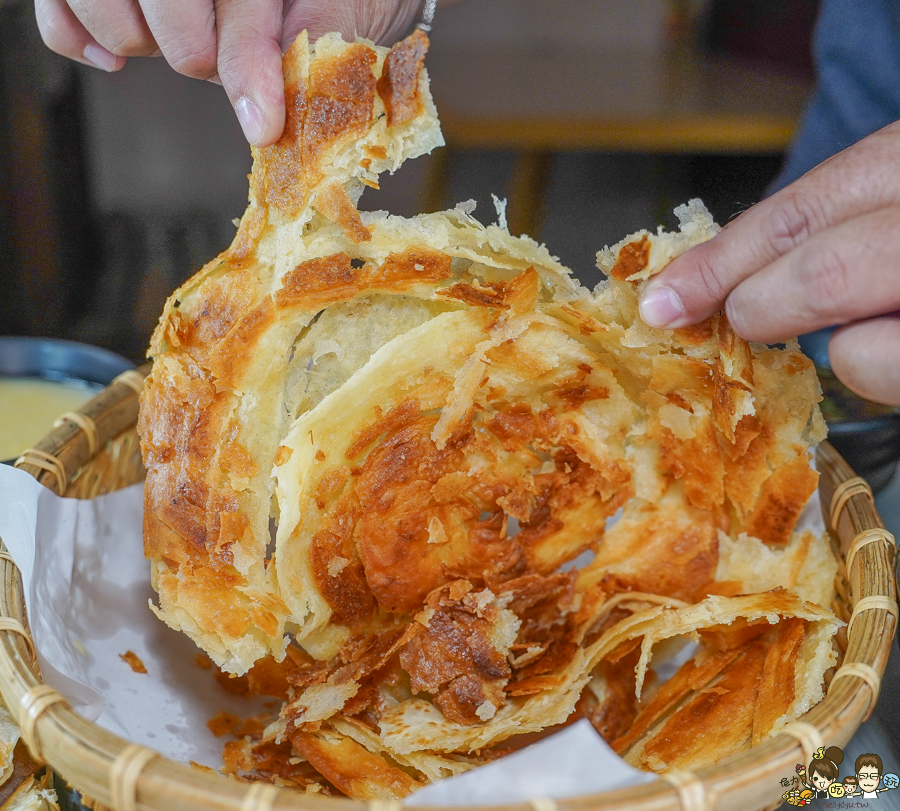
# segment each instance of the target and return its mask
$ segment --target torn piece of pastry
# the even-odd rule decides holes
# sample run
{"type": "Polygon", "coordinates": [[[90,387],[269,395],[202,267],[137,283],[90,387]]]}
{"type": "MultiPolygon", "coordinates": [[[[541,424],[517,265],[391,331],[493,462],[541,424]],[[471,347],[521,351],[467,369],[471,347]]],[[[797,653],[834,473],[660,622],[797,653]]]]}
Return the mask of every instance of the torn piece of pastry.
{"type": "Polygon", "coordinates": [[[470,205],[408,219],[356,210],[359,192],[386,171],[442,142],[422,62],[428,40],[419,32],[390,50],[327,35],[311,47],[302,35],[284,57],[288,118],[281,141],[255,153],[249,205],[232,246],[171,296],[152,342],[154,367],[144,390],[139,428],[146,467],[145,542],[162,619],[187,634],[247,690],[279,697],[279,711],[243,726],[219,719],[237,738],[226,745],[226,771],[242,778],[286,781],[300,790],[392,799],[525,745],[578,717],[590,716],[611,740],[644,729],[627,750],[644,769],[671,765],[653,732],[705,690],[736,690],[744,669],[726,655],[757,662],[761,679],[794,678],[796,700],[735,733],[733,749],[751,745],[818,697],[836,623],[828,611],[831,550],[795,532],[798,516],[818,483],[810,452],[824,435],[815,370],[793,342],[781,349],[746,344],[720,315],[675,332],[651,329],[638,318],[638,297],[649,276],[718,229],[698,200],[678,209],[679,231],[635,234],[597,257],[606,278],[589,292],[542,245],[474,219],[470,205]],[[667,693],[649,667],[654,647],[691,634],[705,641],[667,693]],[[582,554],[594,558],[578,572],[571,568],[582,554]]]}
{"type": "MultiPolygon", "coordinates": [[[[155,366],[145,391],[139,428],[146,467],[145,542],[162,617],[173,627],[182,629],[219,663],[238,673],[266,654],[283,655],[285,623],[299,612],[287,606],[275,570],[266,557],[274,485],[272,465],[285,457],[279,446],[308,383],[304,378],[290,384],[308,361],[294,351],[324,306],[341,302],[362,304],[359,294],[370,288],[392,294],[412,288],[442,272],[430,256],[404,255],[402,261],[370,262],[360,271],[341,247],[372,239],[353,204],[367,180],[443,143],[419,55],[412,71],[406,56],[420,53],[423,34],[389,52],[361,42],[347,45],[337,34],[320,38],[312,50],[302,33],[284,58],[288,110],[285,133],[277,145],[255,151],[249,204],[233,244],[170,297],[151,345],[155,366]]],[[[348,351],[360,365],[376,347],[363,341],[348,351]]]]}
{"type": "Polygon", "coordinates": [[[724,595],[762,592],[779,587],[787,589],[805,600],[830,609],[838,568],[837,561],[832,551],[827,534],[819,536],[810,531],[794,533],[788,545],[780,548],[768,546],[758,539],[743,533],[734,538],[721,531],[718,537],[718,559],[715,585],[709,590],[724,595]]]}
{"type": "Polygon", "coordinates": [[[15,750],[20,737],[20,729],[7,708],[0,703],[0,785],[4,784],[13,775],[15,750]]]}
{"type": "Polygon", "coordinates": [[[695,769],[754,746],[809,709],[823,697],[824,673],[838,661],[831,640],[841,623],[828,611],[780,590],[732,598],[713,597],[691,606],[673,609],[651,609],[614,628],[596,643],[595,657],[620,646],[624,640],[640,637],[641,643],[634,684],[639,694],[654,645],[673,636],[699,635],[701,643],[696,652],[638,711],[627,733],[613,740],[611,745],[633,765],[658,772],[673,767],[695,769]]]}
{"type": "MultiPolygon", "coordinates": [[[[723,648],[731,648],[743,644],[763,631],[766,624],[773,625],[785,618],[798,618],[810,623],[824,623],[823,627],[829,631],[826,638],[830,639],[842,623],[828,610],[802,600],[781,589],[765,593],[728,598],[713,595],[695,604],[677,608],[662,607],[652,608],[636,613],[612,627],[585,651],[590,663],[599,661],[625,641],[641,638],[641,653],[635,668],[636,678],[636,693],[640,698],[642,684],[654,645],[664,640],[696,633],[714,645],[723,648]]],[[[823,675],[827,667],[822,667],[819,675],[823,675]]]]}
{"type": "Polygon", "coordinates": [[[48,769],[41,778],[30,777],[21,784],[17,788],[3,804],[4,811],[59,811],[58,798],[56,792],[52,787],[52,774],[48,769]]]}
{"type": "Polygon", "coordinates": [[[21,730],[9,710],[0,701],[0,807],[22,809],[28,808],[41,809],[56,808],[55,793],[50,790],[49,773],[45,773],[44,764],[34,759],[21,739],[21,730]],[[44,777],[34,777],[44,772],[44,777]]]}
{"type": "Polygon", "coordinates": [[[119,658],[129,665],[133,672],[141,674],[147,674],[147,669],[140,657],[132,651],[128,650],[123,654],[119,654],[119,658]]]}

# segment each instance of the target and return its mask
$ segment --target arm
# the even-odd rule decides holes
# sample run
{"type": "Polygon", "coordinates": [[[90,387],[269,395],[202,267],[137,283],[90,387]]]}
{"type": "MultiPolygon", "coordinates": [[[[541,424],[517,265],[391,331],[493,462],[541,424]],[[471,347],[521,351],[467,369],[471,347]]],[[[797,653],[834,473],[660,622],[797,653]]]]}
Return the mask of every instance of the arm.
{"type": "Polygon", "coordinates": [[[107,71],[121,70],[129,56],[163,56],[177,72],[223,85],[249,143],[259,146],[271,145],[281,136],[285,114],[281,55],[301,30],[307,28],[313,38],[330,31],[339,31],[350,40],[357,34],[379,41],[393,41],[409,26],[418,6],[418,0],[35,0],[37,21],[44,42],[56,53],[107,71]]]}

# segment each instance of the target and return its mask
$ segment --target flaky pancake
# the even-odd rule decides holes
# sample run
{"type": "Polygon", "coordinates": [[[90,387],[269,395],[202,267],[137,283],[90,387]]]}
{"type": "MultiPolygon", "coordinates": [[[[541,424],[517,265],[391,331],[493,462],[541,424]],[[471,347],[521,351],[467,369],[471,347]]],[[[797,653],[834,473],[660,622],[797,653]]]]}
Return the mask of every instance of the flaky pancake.
{"type": "MultiPolygon", "coordinates": [[[[272,472],[277,447],[293,420],[288,410],[307,383],[288,388],[295,347],[325,304],[353,299],[362,290],[404,291],[421,283],[415,260],[384,267],[382,278],[359,285],[349,259],[327,244],[331,217],[345,225],[352,240],[367,238],[351,198],[358,197],[364,183],[377,184],[377,174],[442,143],[424,72],[419,69],[428,40],[417,36],[391,51],[361,43],[345,44],[337,34],[321,38],[312,52],[303,33],[284,57],[288,117],[284,136],[275,146],[255,151],[249,204],[233,244],[170,297],[151,344],[154,367],[143,400],[139,429],[148,473],[145,510],[145,552],[152,562],[153,583],[160,597],[159,612],[171,626],[182,629],[224,667],[240,673],[266,653],[283,656],[285,623],[292,617],[267,554],[275,482],[272,472]],[[304,261],[318,256],[336,257],[306,275],[304,261]],[[307,241],[315,241],[323,252],[307,248],[307,241]]],[[[342,243],[346,240],[340,226],[331,227],[342,243]]]]}
{"type": "Polygon", "coordinates": [[[661,771],[677,759],[661,743],[684,718],[728,716],[726,703],[696,712],[700,694],[740,696],[745,717],[723,747],[699,744],[677,762],[693,767],[757,742],[820,698],[837,622],[828,610],[836,568],[827,543],[795,532],[797,518],[817,486],[810,450],[824,435],[815,370],[793,342],[781,349],[746,344],[719,314],[690,329],[658,331],[641,322],[636,305],[646,280],[687,249],[715,235],[717,227],[698,200],[678,209],[679,231],[638,232],[597,256],[604,278],[589,292],[541,245],[475,219],[470,206],[408,219],[355,208],[362,185],[377,186],[377,174],[442,143],[422,63],[428,41],[420,31],[390,51],[328,35],[311,48],[302,36],[284,57],[289,122],[278,144],[255,152],[249,203],[233,245],[171,296],[152,342],[154,367],[143,395],[140,428],[146,467],[145,542],[163,620],[187,633],[226,672],[246,676],[247,691],[276,673],[280,710],[228,749],[228,771],[372,799],[404,796],[429,781],[459,773],[583,716],[639,766],[661,771]],[[655,677],[655,665],[689,638],[702,643],[667,688],[655,677]],[[781,703],[761,699],[777,682],[795,685],[781,703]]]}

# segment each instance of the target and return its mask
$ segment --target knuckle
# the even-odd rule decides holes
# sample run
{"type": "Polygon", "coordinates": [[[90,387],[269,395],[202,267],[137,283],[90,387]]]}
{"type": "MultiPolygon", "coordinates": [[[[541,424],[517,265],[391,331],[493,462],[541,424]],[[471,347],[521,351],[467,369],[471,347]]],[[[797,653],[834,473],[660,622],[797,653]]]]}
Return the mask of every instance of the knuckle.
{"type": "Polygon", "coordinates": [[[156,52],[156,44],[143,19],[141,11],[126,4],[118,4],[110,7],[95,0],[67,0],[74,13],[99,44],[115,55],[126,57],[151,55],[156,52]]]}
{"type": "Polygon", "coordinates": [[[217,69],[217,59],[216,46],[212,44],[204,47],[197,48],[181,47],[167,53],[167,59],[172,68],[179,73],[193,78],[206,79],[214,75],[217,69]]]}
{"type": "Polygon", "coordinates": [[[800,255],[796,273],[800,291],[806,300],[806,306],[811,314],[819,318],[836,318],[845,310],[852,293],[852,274],[845,253],[836,246],[827,243],[808,248],[800,255]]]}
{"type": "Polygon", "coordinates": [[[803,243],[816,231],[821,227],[825,220],[819,199],[808,192],[787,192],[781,203],[774,211],[766,226],[766,237],[770,245],[777,255],[782,255],[803,243]]]}
{"type": "Polygon", "coordinates": [[[37,16],[38,29],[43,42],[52,52],[65,56],[71,56],[73,50],[59,15],[45,12],[37,16]]]}
{"type": "Polygon", "coordinates": [[[192,19],[189,25],[179,26],[167,25],[164,30],[158,32],[157,40],[165,57],[173,69],[182,74],[193,78],[208,79],[217,72],[216,13],[211,4],[204,19],[192,19]]]}
{"type": "Polygon", "coordinates": [[[126,57],[148,55],[156,50],[156,46],[152,39],[135,30],[120,30],[112,34],[107,40],[110,44],[106,47],[115,55],[126,57]]]}
{"type": "Polygon", "coordinates": [[[218,73],[229,96],[234,101],[238,95],[253,90],[255,101],[267,104],[279,104],[278,100],[283,89],[283,79],[281,65],[281,52],[276,41],[258,41],[249,46],[245,42],[219,41],[217,60],[218,73]]]}
{"type": "Polygon", "coordinates": [[[240,38],[223,35],[219,36],[217,59],[217,64],[220,74],[224,72],[239,72],[246,69],[248,61],[252,55],[253,41],[249,35],[240,38]]]}
{"type": "Polygon", "coordinates": [[[728,295],[729,289],[716,268],[715,258],[710,249],[705,250],[706,246],[701,246],[696,252],[695,262],[696,274],[696,280],[701,290],[702,296],[711,304],[723,302],[728,295]]]}

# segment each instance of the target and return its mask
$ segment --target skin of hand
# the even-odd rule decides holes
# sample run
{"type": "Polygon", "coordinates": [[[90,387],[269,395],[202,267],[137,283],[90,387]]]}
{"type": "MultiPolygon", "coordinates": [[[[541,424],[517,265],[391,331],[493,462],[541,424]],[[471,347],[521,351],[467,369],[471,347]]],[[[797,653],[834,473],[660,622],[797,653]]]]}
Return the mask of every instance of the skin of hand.
{"type": "Polygon", "coordinates": [[[900,125],[897,121],[819,165],[797,181],[740,215],[714,238],[682,255],[646,285],[639,310],[645,323],[658,328],[675,328],[697,323],[723,308],[736,333],[748,340],[772,344],[828,326],[841,325],[830,340],[829,355],[833,371],[850,389],[871,400],[900,406],[900,266],[900,125]]]}
{"type": "Polygon", "coordinates": [[[223,86],[250,144],[263,147],[274,143],[283,131],[285,112],[281,56],[300,31],[307,28],[312,39],[335,30],[351,41],[357,34],[381,43],[392,43],[407,30],[420,4],[418,0],[35,0],[38,27],[45,44],[57,54],[111,72],[121,69],[129,56],[163,56],[177,72],[191,77],[213,81],[223,86]]]}

